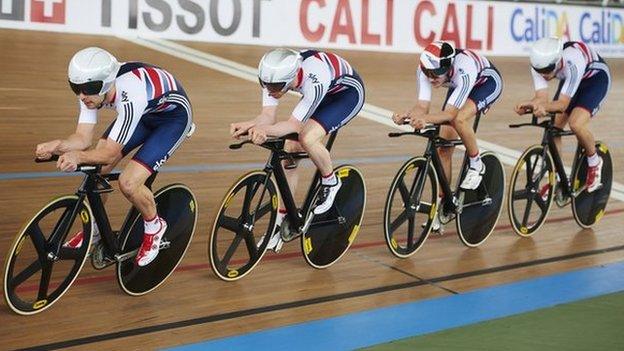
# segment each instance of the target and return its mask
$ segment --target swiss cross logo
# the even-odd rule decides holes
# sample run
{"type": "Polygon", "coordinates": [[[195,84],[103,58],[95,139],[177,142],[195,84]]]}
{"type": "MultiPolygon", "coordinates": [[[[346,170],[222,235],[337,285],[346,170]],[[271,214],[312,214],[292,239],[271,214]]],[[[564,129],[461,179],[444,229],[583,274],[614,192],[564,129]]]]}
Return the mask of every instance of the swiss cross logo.
{"type": "Polygon", "coordinates": [[[66,0],[31,0],[31,22],[52,23],[65,24],[65,18],[66,0]]]}

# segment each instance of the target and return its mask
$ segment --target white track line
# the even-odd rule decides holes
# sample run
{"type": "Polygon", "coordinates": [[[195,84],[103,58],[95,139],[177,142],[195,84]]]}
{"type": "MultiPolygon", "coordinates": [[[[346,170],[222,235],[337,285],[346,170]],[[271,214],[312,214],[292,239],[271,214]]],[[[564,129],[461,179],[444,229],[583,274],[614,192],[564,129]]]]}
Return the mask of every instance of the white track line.
{"type": "MultiPolygon", "coordinates": [[[[171,55],[178,58],[186,60],[211,69],[237,77],[254,83],[258,83],[257,73],[257,69],[198,50],[163,39],[131,37],[119,36],[119,38],[150,49],[171,55]]],[[[392,111],[380,107],[365,103],[359,115],[365,118],[392,128],[407,131],[412,129],[405,126],[398,126],[393,123],[391,119],[392,111]]],[[[478,140],[479,148],[496,152],[503,163],[513,167],[516,163],[521,154],[521,152],[496,144],[482,140],[478,140]]],[[[624,202],[624,185],[619,183],[613,182],[612,187],[611,197],[624,202]]],[[[570,173],[569,167],[565,170],[570,173]]]]}

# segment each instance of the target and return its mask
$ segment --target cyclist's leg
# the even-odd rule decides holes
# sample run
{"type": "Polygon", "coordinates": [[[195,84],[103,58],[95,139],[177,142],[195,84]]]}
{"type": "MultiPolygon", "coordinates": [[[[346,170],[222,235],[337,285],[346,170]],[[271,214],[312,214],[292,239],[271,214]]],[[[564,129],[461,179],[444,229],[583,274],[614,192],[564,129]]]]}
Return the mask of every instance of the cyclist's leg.
{"type": "Polygon", "coordinates": [[[577,91],[568,108],[570,128],[575,134],[579,142],[584,148],[588,157],[595,155],[595,140],[593,135],[589,130],[589,124],[590,120],[598,111],[600,106],[607,94],[610,86],[610,78],[608,70],[601,70],[594,74],[595,75],[582,81],[577,91]]]}
{"type": "Polygon", "coordinates": [[[119,180],[121,190],[124,195],[137,209],[141,213],[144,220],[145,234],[143,238],[143,243],[136,257],[136,261],[141,267],[148,264],[157,256],[161,238],[165,233],[167,226],[166,221],[158,216],[153,192],[144,184],[148,177],[165,163],[185,140],[192,126],[192,118],[191,111],[184,106],[177,106],[174,110],[152,114],[142,117],[150,131],[142,146],[133,157],[121,174],[119,180]]]}
{"type": "MultiPolygon", "coordinates": [[[[296,189],[298,184],[299,174],[298,168],[299,160],[294,160],[294,165],[288,160],[283,160],[282,164],[288,185],[292,195],[295,196],[296,189]]],[[[305,151],[299,142],[294,141],[290,140],[286,140],[284,149],[288,152],[301,152],[305,151]]],[[[280,212],[285,209],[283,208],[284,204],[282,203],[280,206],[280,212]]]]}
{"type": "MultiPolygon", "coordinates": [[[[452,156],[456,147],[444,147],[437,149],[445,175],[450,185],[452,181],[452,156]]],[[[440,129],[440,137],[449,140],[460,138],[456,131],[452,126],[443,125],[440,129]]],[[[443,112],[446,109],[448,100],[452,94],[455,88],[449,88],[442,108],[443,112]]],[[[438,193],[439,193],[440,197],[444,196],[441,186],[438,193]]]]}
{"type": "Polygon", "coordinates": [[[474,189],[479,186],[482,178],[486,171],[485,166],[481,160],[477,144],[476,133],[473,128],[473,120],[477,113],[485,114],[489,109],[498,99],[502,95],[503,85],[502,79],[496,68],[492,66],[481,71],[480,78],[485,80],[474,87],[469,94],[467,102],[462,107],[452,124],[457,130],[463,141],[470,159],[470,167],[465,177],[462,182],[461,187],[465,189],[474,189]]]}
{"type": "MultiPolygon", "coordinates": [[[[476,136],[472,128],[472,124],[470,123],[476,114],[477,110],[474,101],[468,98],[466,102],[458,112],[454,119],[450,121],[451,126],[442,126],[440,132],[441,137],[448,139],[452,139],[461,138],[469,156],[478,158],[479,153],[476,141],[476,136]]],[[[451,182],[452,176],[452,157],[454,148],[439,148],[439,152],[442,164],[449,183],[451,182]]],[[[447,102],[454,89],[449,89],[443,107],[444,111],[447,107],[447,102]]],[[[451,105],[450,108],[456,108],[451,105]]]]}
{"type": "MultiPolygon", "coordinates": [[[[445,176],[449,183],[449,185],[452,181],[452,157],[454,153],[455,147],[441,147],[437,149],[442,165],[445,176]]],[[[459,136],[454,128],[450,126],[444,125],[440,129],[440,137],[449,140],[457,139],[459,136]]],[[[445,196],[443,195],[440,187],[439,193],[441,197],[445,196]]]]}
{"type": "Polygon", "coordinates": [[[312,120],[305,121],[302,133],[300,135],[300,142],[309,154],[311,159],[317,167],[322,176],[321,183],[323,187],[319,195],[315,213],[320,214],[330,209],[334,198],[341,186],[341,182],[334,174],[330,155],[322,141],[324,136],[340,128],[353,119],[362,108],[364,101],[364,86],[356,74],[354,77],[342,77],[342,84],[349,87],[332,95],[326,96],[314,113],[312,120]]]}
{"type": "MultiPolygon", "coordinates": [[[[563,112],[561,113],[557,113],[555,119],[554,126],[561,129],[564,129],[568,123],[569,116],[567,112],[563,112]]],[[[561,136],[557,136],[553,138],[553,140],[558,151],[561,152],[562,142],[561,136]]]]}
{"type": "Polygon", "coordinates": [[[333,170],[330,155],[322,141],[324,136],[340,128],[350,122],[362,108],[364,102],[365,96],[363,84],[355,72],[353,77],[342,77],[343,84],[348,87],[346,90],[327,96],[321,102],[310,120],[306,120],[300,137],[300,142],[309,154],[311,159],[320,171],[322,175],[329,175],[333,170]]]}
{"type": "Polygon", "coordinates": [[[151,191],[144,184],[148,177],[152,174],[151,170],[147,169],[143,164],[133,159],[130,161],[122,172],[119,179],[120,188],[125,197],[133,204],[142,215],[145,220],[153,219],[156,215],[156,208],[153,195],[151,191]]]}
{"type": "Polygon", "coordinates": [[[453,127],[462,140],[467,152],[470,157],[476,157],[479,155],[479,151],[475,132],[472,127],[472,122],[477,112],[477,107],[474,101],[469,98],[459,111],[456,116],[451,122],[452,127],[453,127]]]}
{"type": "Polygon", "coordinates": [[[468,99],[451,122],[451,124],[455,129],[461,138],[466,149],[466,153],[468,157],[469,165],[468,170],[461,180],[460,188],[467,190],[476,189],[481,182],[482,178],[486,171],[485,166],[482,162],[477,144],[476,134],[472,126],[474,118],[477,112],[477,106],[472,99],[468,99]]]}
{"type": "Polygon", "coordinates": [[[309,119],[304,125],[299,138],[301,145],[308,153],[312,161],[323,176],[330,174],[333,170],[331,158],[329,152],[323,143],[323,139],[327,133],[321,124],[313,119],[309,119]]]}
{"type": "Polygon", "coordinates": [[[593,135],[589,129],[589,125],[591,114],[586,108],[576,106],[571,112],[568,120],[570,128],[574,133],[579,143],[585,150],[587,156],[595,155],[595,140],[593,135]]]}
{"type": "MultiPolygon", "coordinates": [[[[142,118],[127,144],[123,147],[121,155],[118,155],[115,162],[102,168],[102,173],[107,173],[111,172],[121,159],[133,150],[145,142],[151,131],[149,127],[145,125],[145,120],[142,118]]],[[[120,190],[128,197],[125,192],[128,188],[125,183],[130,177],[130,173],[134,173],[137,171],[128,171],[124,170],[120,176],[119,182],[120,190]]],[[[108,130],[104,133],[103,137],[99,141],[97,146],[103,146],[106,142],[110,142],[107,138],[109,130],[113,125],[112,123],[108,130]]],[[[146,177],[143,182],[147,179],[146,177]]],[[[133,203],[132,200],[128,199],[133,203]]],[[[132,176],[133,178],[137,176],[132,176]]]]}
{"type": "MultiPolygon", "coordinates": [[[[555,124],[554,122],[555,127],[562,129],[567,125],[569,117],[569,112],[573,109],[570,108],[565,111],[561,113],[557,113],[555,119],[555,124]]],[[[564,84],[563,79],[559,84],[556,92],[553,99],[554,101],[558,100],[562,88],[564,84]]],[[[562,143],[560,135],[557,137],[553,138],[556,147],[559,152],[561,152],[562,143]]],[[[577,96],[574,96],[570,102],[570,107],[575,103],[577,96]]]]}
{"type": "MultiPolygon", "coordinates": [[[[102,167],[100,173],[102,174],[106,174],[110,173],[119,162],[130,152],[143,143],[145,139],[149,132],[142,119],[138,124],[132,137],[128,142],[122,149],[121,154],[117,155],[114,161],[110,164],[102,167]]],[[[111,130],[115,123],[114,120],[105,131],[101,137],[98,141],[95,148],[98,149],[103,148],[108,141],[108,136],[111,130]]]]}
{"type": "Polygon", "coordinates": [[[137,137],[133,134],[128,145],[124,147],[124,151],[142,143],[141,147],[136,153],[121,174],[119,180],[121,191],[143,216],[147,220],[155,217],[156,211],[153,194],[149,188],[145,186],[145,182],[150,175],[155,172],[164,164],[186,139],[186,135],[190,131],[192,124],[192,113],[185,106],[173,105],[174,109],[170,111],[150,114],[143,116],[141,122],[144,126],[137,137]]]}
{"type": "Polygon", "coordinates": [[[598,189],[601,184],[601,173],[603,162],[601,158],[598,154],[595,145],[595,139],[589,128],[589,124],[590,120],[598,111],[602,102],[606,96],[610,87],[610,77],[608,69],[605,64],[603,68],[590,77],[581,82],[578,89],[575,100],[573,105],[568,107],[568,109],[572,108],[570,115],[569,122],[571,130],[575,133],[579,143],[585,150],[587,158],[588,168],[586,180],[587,191],[592,192],[598,189]]]}

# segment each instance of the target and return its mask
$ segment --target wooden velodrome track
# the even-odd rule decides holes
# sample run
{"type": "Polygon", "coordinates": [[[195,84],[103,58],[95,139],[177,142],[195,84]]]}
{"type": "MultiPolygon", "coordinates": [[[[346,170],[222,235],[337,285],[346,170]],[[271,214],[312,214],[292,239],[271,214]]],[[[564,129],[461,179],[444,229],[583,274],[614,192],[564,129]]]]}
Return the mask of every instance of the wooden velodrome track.
{"type": "MultiPolygon", "coordinates": [[[[178,271],[159,289],[143,297],[127,297],[116,285],[113,269],[95,271],[87,264],[78,279],[60,301],[41,314],[25,317],[14,314],[6,305],[0,310],[0,349],[12,349],[39,346],[109,349],[135,349],[160,348],[228,336],[405,302],[463,292],[482,287],[621,260],[624,255],[624,203],[611,199],[603,220],[592,230],[581,230],[572,219],[571,208],[553,208],[547,224],[531,238],[519,238],[512,231],[504,208],[495,232],[480,248],[470,249],[462,245],[450,224],[444,236],[431,236],[425,246],[410,259],[400,260],[391,255],[383,242],[382,208],[390,181],[401,164],[424,147],[423,139],[410,138],[390,139],[385,135],[393,129],[360,117],[340,132],[333,152],[334,158],[353,162],[363,171],[368,189],[368,201],[362,228],[353,248],[335,266],[323,271],[310,268],[300,256],[298,243],[288,243],[280,254],[268,254],[252,273],[236,283],[219,281],[208,267],[207,240],[216,210],[230,184],[249,168],[248,163],[265,163],[267,154],[252,146],[236,152],[227,149],[229,123],[255,116],[260,107],[258,85],[117,38],[6,30],[0,30],[0,125],[1,141],[0,174],[5,175],[16,172],[54,172],[53,165],[32,163],[35,143],[68,135],[76,125],[77,103],[66,82],[66,66],[73,52],[94,44],[108,49],[120,59],[146,61],[166,68],[181,80],[192,101],[197,132],[175,155],[166,166],[194,166],[199,171],[163,172],[156,181],[156,188],[171,182],[183,182],[193,189],[199,202],[199,221],[192,244],[178,271]]],[[[391,110],[409,108],[416,95],[414,74],[417,56],[413,55],[337,51],[354,65],[365,81],[368,103],[391,110]]],[[[54,173],[47,177],[0,179],[0,251],[3,260],[18,230],[45,202],[58,195],[75,191],[80,177],[60,177],[54,173]]],[[[519,151],[540,140],[541,130],[529,128],[511,131],[506,125],[520,120],[510,111],[517,100],[531,97],[532,84],[525,58],[492,58],[504,77],[505,87],[502,98],[481,123],[478,138],[519,151]]],[[[624,184],[624,144],[622,123],[624,60],[608,60],[614,80],[607,102],[591,127],[597,137],[607,142],[613,152],[614,181],[624,184]]],[[[183,43],[188,46],[254,67],[266,48],[261,47],[183,43]]],[[[119,226],[128,205],[118,191],[108,201],[113,227],[119,226]]],[[[289,96],[279,115],[284,118],[297,100],[289,96]]],[[[104,130],[114,116],[109,113],[101,116],[98,131],[104,130]]],[[[564,145],[568,163],[576,142],[568,138],[564,145]]],[[[507,182],[512,168],[506,164],[507,182]]],[[[435,93],[439,107],[442,92],[435,93]]]]}

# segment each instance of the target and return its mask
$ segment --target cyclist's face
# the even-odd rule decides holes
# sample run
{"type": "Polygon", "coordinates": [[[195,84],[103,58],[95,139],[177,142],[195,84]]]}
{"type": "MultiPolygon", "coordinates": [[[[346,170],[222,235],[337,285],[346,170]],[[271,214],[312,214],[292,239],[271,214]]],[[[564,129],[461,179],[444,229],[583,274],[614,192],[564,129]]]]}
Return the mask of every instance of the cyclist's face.
{"type": "Polygon", "coordinates": [[[280,99],[287,91],[288,90],[277,89],[273,90],[269,88],[267,88],[269,96],[270,96],[276,99],[280,99]]]}
{"type": "Polygon", "coordinates": [[[557,69],[556,71],[556,69],[548,73],[540,73],[540,74],[545,80],[549,81],[555,78],[557,69]]]}
{"type": "Polygon", "coordinates": [[[555,64],[550,66],[543,69],[537,69],[533,68],[536,72],[546,80],[549,81],[555,78],[558,71],[562,66],[561,62],[563,61],[561,60],[555,64]],[[550,69],[550,71],[546,70],[550,69]]]}
{"type": "Polygon", "coordinates": [[[432,87],[437,88],[441,87],[448,79],[448,73],[445,73],[445,74],[438,76],[429,76],[427,77],[430,82],[432,86],[432,87]]]}
{"type": "Polygon", "coordinates": [[[289,89],[293,84],[291,81],[291,84],[287,86],[283,83],[261,83],[263,87],[267,89],[269,96],[270,96],[276,99],[280,99],[289,89]]]}
{"type": "Polygon", "coordinates": [[[85,95],[85,94],[81,92],[78,96],[81,101],[85,104],[88,109],[95,109],[99,107],[102,104],[104,100],[106,95],[85,95]]]}

